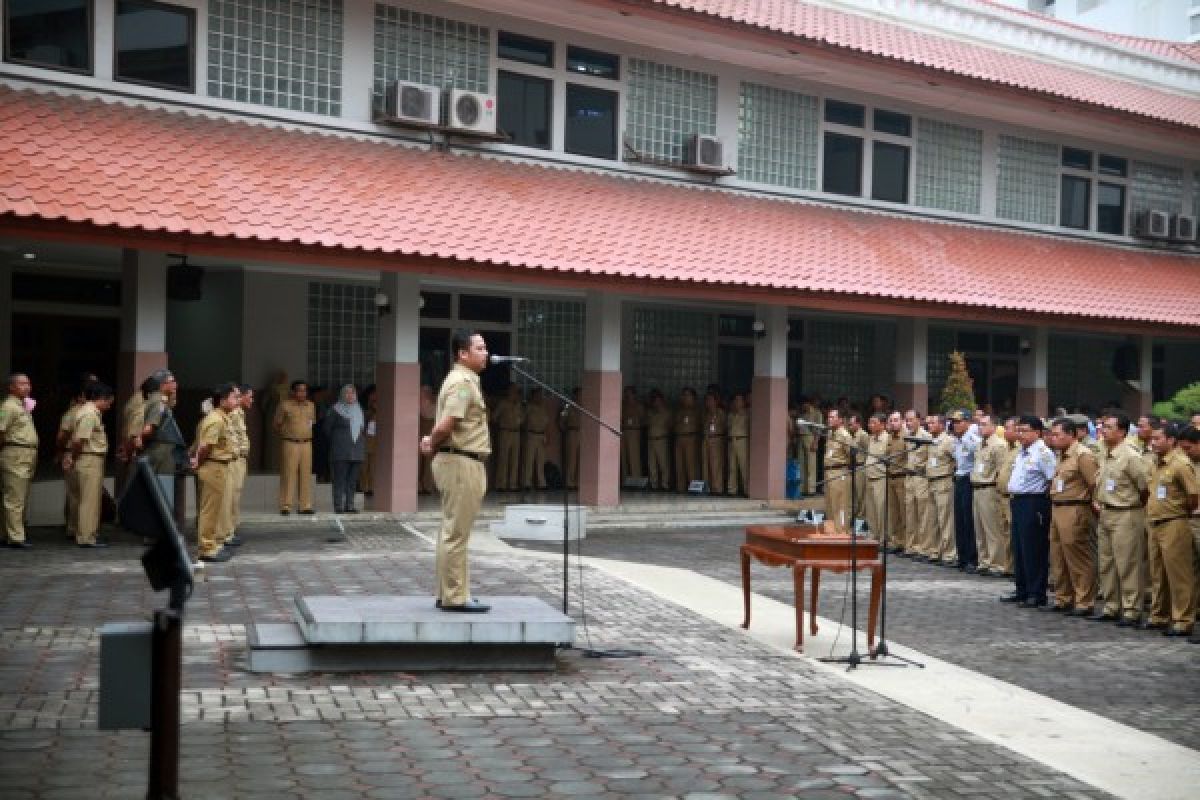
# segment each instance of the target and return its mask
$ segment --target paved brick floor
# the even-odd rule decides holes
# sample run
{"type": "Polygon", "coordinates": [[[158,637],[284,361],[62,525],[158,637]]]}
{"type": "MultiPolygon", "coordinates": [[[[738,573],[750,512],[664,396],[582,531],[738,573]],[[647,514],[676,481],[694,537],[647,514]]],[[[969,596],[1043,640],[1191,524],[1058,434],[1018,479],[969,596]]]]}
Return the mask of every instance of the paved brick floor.
{"type": "MultiPolygon", "coordinates": [[[[454,674],[254,675],[244,671],[246,623],[289,619],[288,600],[295,593],[427,593],[433,557],[426,543],[385,522],[352,523],[344,544],[327,544],[321,522],[253,525],[242,553],[231,563],[210,568],[190,601],[185,644],[182,782],[186,798],[346,798],[563,797],[818,798],[872,797],[1093,798],[1104,794],[1013,753],[853,685],[597,572],[585,571],[589,632],[593,646],[642,649],[640,659],[594,659],[565,650],[557,672],[542,674],[454,674]]],[[[56,531],[38,530],[33,552],[0,551],[0,796],[6,798],[134,798],[143,792],[148,736],[139,732],[100,732],[95,729],[98,625],[140,618],[163,600],[146,589],[132,541],[104,551],[83,551],[61,544],[56,531]]],[[[625,533],[587,539],[590,551],[635,549],[644,557],[715,570],[735,538],[730,532],[712,531],[675,536],[625,533]]],[[[558,606],[560,578],[556,565],[509,555],[477,555],[473,561],[477,593],[532,594],[558,606]]]]}
{"type": "MultiPolygon", "coordinates": [[[[889,558],[887,639],[1184,745],[1200,751],[1200,646],[1148,632],[1001,604],[996,599],[1012,590],[1012,581],[967,575],[954,569],[889,558]]],[[[689,568],[740,587],[738,547],[743,537],[742,529],[726,528],[707,530],[602,532],[588,535],[583,544],[586,555],[689,568]]],[[[755,564],[752,573],[753,590],[791,604],[793,597],[791,573],[755,564]]],[[[822,577],[821,615],[837,619],[843,611],[845,578],[832,575],[822,577]]],[[[867,582],[860,581],[860,615],[865,615],[867,582]]]]}

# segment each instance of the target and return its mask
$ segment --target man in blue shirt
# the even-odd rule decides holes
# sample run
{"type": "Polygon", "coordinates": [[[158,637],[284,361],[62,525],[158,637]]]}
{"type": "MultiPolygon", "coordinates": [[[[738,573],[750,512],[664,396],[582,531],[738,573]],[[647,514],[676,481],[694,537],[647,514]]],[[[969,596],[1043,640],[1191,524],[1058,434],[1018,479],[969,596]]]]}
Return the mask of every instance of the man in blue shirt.
{"type": "Polygon", "coordinates": [[[974,467],[976,454],[981,442],[977,426],[972,421],[970,413],[964,409],[949,414],[948,418],[952,423],[952,434],[955,439],[954,453],[955,461],[954,484],[954,525],[958,568],[972,574],[977,571],[978,557],[975,537],[971,477],[974,467]]]}
{"type": "Polygon", "coordinates": [[[1029,415],[1020,417],[1016,428],[1020,449],[1015,458],[1007,489],[1011,497],[1012,533],[1015,593],[1001,598],[1001,602],[1016,602],[1023,608],[1034,608],[1046,605],[1049,539],[1051,512],[1048,489],[1056,470],[1056,457],[1042,439],[1043,423],[1039,417],[1029,415]]]}

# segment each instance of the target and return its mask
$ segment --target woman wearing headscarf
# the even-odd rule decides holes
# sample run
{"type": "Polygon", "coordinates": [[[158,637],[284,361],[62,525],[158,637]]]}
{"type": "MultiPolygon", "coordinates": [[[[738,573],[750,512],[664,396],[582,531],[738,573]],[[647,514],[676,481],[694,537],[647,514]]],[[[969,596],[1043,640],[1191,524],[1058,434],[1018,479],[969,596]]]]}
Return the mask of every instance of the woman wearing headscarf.
{"type": "Polygon", "coordinates": [[[365,420],[362,408],[357,401],[355,386],[347,384],[339,391],[338,400],[325,415],[323,426],[329,445],[329,455],[332,472],[333,504],[335,513],[356,513],[355,496],[359,471],[365,458],[366,450],[365,420]]]}

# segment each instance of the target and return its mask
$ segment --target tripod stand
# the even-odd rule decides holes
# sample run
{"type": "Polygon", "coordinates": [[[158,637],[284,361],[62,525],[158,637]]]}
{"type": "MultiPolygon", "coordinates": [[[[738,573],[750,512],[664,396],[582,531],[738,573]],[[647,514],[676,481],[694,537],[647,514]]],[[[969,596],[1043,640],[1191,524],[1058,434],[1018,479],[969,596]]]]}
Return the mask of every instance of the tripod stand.
{"type": "MultiPolygon", "coordinates": [[[[887,645],[886,634],[887,606],[887,583],[888,531],[890,515],[889,503],[891,493],[889,483],[891,479],[891,468],[901,456],[907,456],[907,449],[890,456],[876,457],[877,461],[884,465],[884,477],[885,485],[882,529],[878,534],[880,538],[883,583],[881,600],[879,641],[869,655],[872,660],[891,657],[903,662],[894,666],[913,665],[924,669],[924,664],[908,658],[891,653],[887,645]]],[[[906,468],[898,468],[900,475],[912,475],[917,474],[906,468]]]]}
{"type": "MultiPolygon", "coordinates": [[[[568,615],[569,595],[569,502],[570,489],[567,482],[566,433],[565,424],[563,424],[560,439],[560,461],[562,476],[562,490],[561,494],[563,519],[562,524],[563,584],[563,614],[568,615]]],[[[512,370],[559,400],[561,404],[560,417],[564,423],[569,409],[573,408],[619,439],[622,435],[621,431],[605,422],[597,416],[516,364],[510,363],[512,370]]]]}

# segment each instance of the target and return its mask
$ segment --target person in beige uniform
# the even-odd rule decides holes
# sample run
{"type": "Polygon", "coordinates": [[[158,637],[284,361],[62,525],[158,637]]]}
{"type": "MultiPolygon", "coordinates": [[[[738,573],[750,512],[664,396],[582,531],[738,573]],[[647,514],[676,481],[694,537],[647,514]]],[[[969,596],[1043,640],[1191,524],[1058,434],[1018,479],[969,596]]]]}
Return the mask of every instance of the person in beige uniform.
{"type": "MultiPolygon", "coordinates": [[[[1140,416],[1126,439],[1140,455],[1145,465],[1147,477],[1152,476],[1157,467],[1157,456],[1151,445],[1151,438],[1154,432],[1162,427],[1162,420],[1156,417],[1140,416]]],[[[1163,587],[1161,583],[1154,580],[1160,557],[1157,540],[1152,536],[1148,524],[1145,533],[1145,555],[1142,561],[1142,585],[1148,592],[1149,605],[1160,604],[1163,587]]]]}
{"type": "Polygon", "coordinates": [[[1123,414],[1114,414],[1105,418],[1101,429],[1108,450],[1098,477],[1093,508],[1100,516],[1097,528],[1099,587],[1104,597],[1104,609],[1091,620],[1114,620],[1123,627],[1134,627],[1139,621],[1144,595],[1142,564],[1145,548],[1144,506],[1147,493],[1148,479],[1145,462],[1133,446],[1126,441],[1130,420],[1123,414]]]}
{"type": "Polygon", "coordinates": [[[439,392],[436,411],[437,421],[432,431],[420,440],[419,447],[422,453],[433,456],[433,470],[437,487],[441,495],[443,519],[439,534],[436,553],[437,584],[435,605],[444,612],[488,612],[491,608],[470,596],[468,545],[472,528],[486,490],[486,460],[491,451],[487,409],[478,376],[487,365],[488,351],[482,334],[459,329],[453,333],[450,344],[456,362],[447,375],[439,392]]]}
{"type": "MultiPolygon", "coordinates": [[[[798,429],[799,439],[803,461],[803,493],[809,496],[814,495],[817,481],[818,459],[821,443],[818,427],[797,425],[792,422],[791,429],[798,429]]],[[[820,410],[811,399],[804,398],[801,402],[799,418],[818,426],[822,424],[823,418],[820,410]]]]}
{"type": "MultiPolygon", "coordinates": [[[[1192,416],[1192,424],[1182,431],[1176,445],[1187,455],[1191,463],[1194,477],[1200,485],[1200,414],[1192,416]]],[[[1189,525],[1193,547],[1193,608],[1200,612],[1200,507],[1193,510],[1189,518],[1189,525]]],[[[1193,625],[1193,633],[1188,639],[1189,643],[1200,644],[1200,626],[1193,625]]]]}
{"type": "Polygon", "coordinates": [[[495,486],[496,491],[516,491],[521,487],[519,474],[520,458],[521,432],[524,414],[518,387],[515,383],[509,383],[504,396],[497,404],[491,415],[491,421],[496,430],[496,461],[494,466],[495,486]]]}
{"type": "Polygon", "coordinates": [[[315,405],[308,399],[308,386],[303,380],[292,381],[288,398],[278,405],[272,424],[281,439],[280,452],[280,481],[278,501],[280,513],[287,516],[291,511],[293,500],[297,500],[300,514],[313,514],[312,442],[316,417],[315,405]]]}
{"type": "Polygon", "coordinates": [[[886,460],[888,453],[890,438],[886,430],[886,415],[882,413],[871,414],[867,421],[867,441],[863,471],[865,483],[864,515],[872,537],[881,542],[885,539],[886,527],[885,504],[888,489],[886,460]]]}
{"type": "Polygon", "coordinates": [[[857,519],[866,519],[866,511],[868,504],[867,484],[865,467],[870,435],[864,427],[862,415],[857,412],[850,412],[845,415],[846,427],[853,438],[855,447],[854,456],[858,468],[854,481],[852,505],[857,507],[857,519]]]}
{"type": "Polygon", "coordinates": [[[902,414],[896,410],[888,414],[886,425],[888,440],[886,455],[889,460],[887,468],[887,487],[888,497],[885,505],[886,515],[885,525],[889,552],[899,554],[905,550],[907,541],[905,510],[905,461],[904,422],[902,414]]]}
{"type": "Polygon", "coordinates": [[[24,519],[29,489],[37,462],[38,437],[29,407],[32,386],[28,376],[22,373],[13,373],[8,376],[6,397],[0,407],[0,485],[3,501],[3,541],[9,548],[26,549],[32,547],[25,537],[24,519]]]}
{"type": "Polygon", "coordinates": [[[720,407],[718,395],[711,391],[705,394],[702,436],[702,477],[709,492],[715,494],[720,492],[724,486],[726,435],[726,412],[720,407]]]}
{"type": "Polygon", "coordinates": [[[647,460],[650,488],[659,491],[666,491],[670,488],[671,482],[669,436],[673,426],[672,415],[663,395],[657,388],[651,391],[651,408],[646,417],[647,437],[647,460]]]}
{"type": "Polygon", "coordinates": [[[646,420],[646,412],[633,387],[628,385],[624,390],[622,402],[622,417],[621,466],[623,479],[639,479],[643,476],[642,459],[642,433],[646,420]]]}
{"type": "Polygon", "coordinates": [[[254,402],[254,389],[247,384],[240,384],[238,388],[238,403],[229,414],[229,426],[234,448],[234,458],[228,471],[230,485],[227,503],[227,516],[225,527],[224,545],[234,547],[242,545],[242,539],[236,534],[240,523],[241,500],[248,470],[248,458],[251,446],[246,420],[254,402]]]}
{"type": "Polygon", "coordinates": [[[995,564],[1002,569],[1001,577],[1013,577],[1011,496],[1007,490],[1020,446],[1016,431],[1018,419],[1011,416],[1005,420],[1003,434],[1006,447],[997,477],[997,486],[1000,499],[1000,508],[1002,523],[1002,530],[992,557],[995,564]]]}
{"type": "MultiPolygon", "coordinates": [[[[907,456],[904,463],[907,473],[905,477],[905,503],[904,507],[906,536],[904,551],[906,555],[916,558],[924,556],[925,532],[929,526],[929,486],[925,476],[929,447],[909,442],[907,456]]],[[[928,441],[932,438],[924,428],[920,414],[912,409],[905,411],[905,427],[907,437],[928,441]]]]}
{"type": "Polygon", "coordinates": [[[932,414],[927,417],[927,427],[934,443],[929,449],[926,471],[930,495],[930,523],[927,528],[922,549],[929,562],[956,566],[957,556],[953,514],[953,477],[956,465],[954,456],[955,440],[945,429],[944,416],[932,414]]]}
{"type": "Polygon", "coordinates": [[[695,404],[696,395],[693,389],[685,388],[681,391],[679,404],[674,416],[675,489],[680,492],[687,492],[691,482],[700,478],[697,461],[697,435],[701,424],[700,413],[695,404]]]}
{"type": "MultiPolygon", "coordinates": [[[[189,463],[197,478],[198,492],[197,538],[199,559],[204,562],[222,562],[230,560],[231,552],[224,547],[225,528],[228,524],[228,493],[231,487],[229,471],[236,456],[236,443],[231,431],[230,416],[239,403],[237,385],[226,383],[216,387],[211,398],[212,407],[199,424],[189,463]]],[[[292,431],[285,427],[284,434],[292,431]]]]}
{"type": "Polygon", "coordinates": [[[853,524],[851,502],[852,483],[849,470],[854,442],[853,438],[844,425],[839,411],[831,408],[827,418],[828,428],[824,460],[825,500],[826,517],[841,533],[850,530],[853,524]]]}
{"type": "Polygon", "coordinates": [[[1193,546],[1189,523],[1189,516],[1197,510],[1200,497],[1195,471],[1189,458],[1176,444],[1180,433],[1178,426],[1169,423],[1154,430],[1150,443],[1157,456],[1157,465],[1151,481],[1146,514],[1149,536],[1156,542],[1160,557],[1154,568],[1154,581],[1163,588],[1155,597],[1147,627],[1162,629],[1166,636],[1187,636],[1192,630],[1196,616],[1195,593],[1195,576],[1193,572],[1193,546]]]}
{"type": "Polygon", "coordinates": [[[745,406],[744,394],[738,393],[733,396],[730,409],[726,416],[726,425],[728,437],[727,480],[727,494],[733,496],[738,494],[745,496],[748,491],[748,445],[750,429],[749,415],[745,406]]]}
{"type": "Polygon", "coordinates": [[[1002,535],[1007,536],[1001,513],[999,489],[997,483],[999,474],[1008,449],[1004,437],[999,431],[992,415],[985,414],[980,417],[979,430],[982,442],[976,455],[974,471],[971,476],[973,517],[978,557],[977,575],[1003,574],[1005,566],[998,563],[998,549],[1007,550],[1006,543],[1001,542],[1002,535]]]}
{"type": "Polygon", "coordinates": [[[131,467],[142,447],[141,435],[147,389],[147,384],[144,380],[139,389],[134,391],[122,406],[119,429],[119,438],[116,452],[117,460],[116,464],[115,491],[118,496],[122,493],[132,473],[131,467]]]}
{"type": "Polygon", "coordinates": [[[1051,505],[1050,551],[1058,553],[1059,573],[1055,583],[1055,602],[1042,607],[1052,611],[1068,612],[1075,616],[1091,616],[1095,600],[1095,567],[1092,534],[1091,504],[1098,473],[1098,465],[1092,453],[1077,440],[1075,423],[1065,417],[1054,421],[1049,442],[1058,455],[1056,472],[1049,489],[1051,505]]]}
{"type": "Polygon", "coordinates": [[[71,437],[70,449],[64,457],[64,469],[74,473],[78,491],[77,517],[75,522],[76,542],[80,547],[92,548],[108,546],[96,540],[100,522],[105,462],[108,449],[108,441],[101,415],[108,411],[113,402],[113,392],[107,385],[98,382],[89,385],[85,392],[85,403],[77,412],[71,437]]]}
{"type": "Polygon", "coordinates": [[[71,402],[60,418],[56,441],[56,460],[63,470],[65,495],[64,500],[64,519],[66,538],[72,541],[77,541],[77,528],[79,495],[78,476],[74,470],[68,470],[65,465],[66,458],[70,450],[71,439],[78,413],[86,402],[85,394],[88,386],[98,380],[94,374],[86,373],[81,377],[76,394],[72,398],[71,402]]]}
{"type": "Polygon", "coordinates": [[[539,388],[533,388],[530,393],[524,415],[524,440],[522,446],[522,485],[525,490],[546,489],[545,471],[546,451],[546,431],[551,418],[545,407],[543,391],[539,388]]]}

